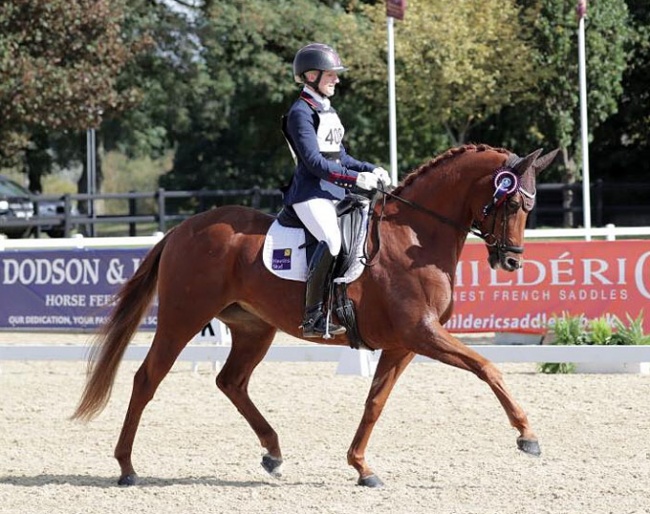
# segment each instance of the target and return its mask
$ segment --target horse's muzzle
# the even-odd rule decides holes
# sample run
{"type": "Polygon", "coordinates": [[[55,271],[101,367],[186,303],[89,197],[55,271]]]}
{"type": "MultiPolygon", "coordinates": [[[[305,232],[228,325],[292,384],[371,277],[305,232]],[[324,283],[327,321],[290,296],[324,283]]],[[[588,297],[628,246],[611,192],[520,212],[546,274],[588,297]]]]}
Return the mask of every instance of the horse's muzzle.
{"type": "Polygon", "coordinates": [[[522,267],[522,258],[523,248],[515,247],[505,249],[500,247],[492,247],[488,259],[489,264],[492,269],[502,269],[509,272],[514,272],[522,267]]]}

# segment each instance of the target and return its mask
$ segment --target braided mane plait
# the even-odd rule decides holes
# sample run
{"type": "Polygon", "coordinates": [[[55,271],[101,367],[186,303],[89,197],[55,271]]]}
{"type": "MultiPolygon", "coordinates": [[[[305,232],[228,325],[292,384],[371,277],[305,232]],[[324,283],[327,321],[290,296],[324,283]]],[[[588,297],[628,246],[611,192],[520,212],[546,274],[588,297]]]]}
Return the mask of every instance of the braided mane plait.
{"type": "Polygon", "coordinates": [[[403,188],[409,185],[421,175],[436,168],[440,163],[445,162],[457,156],[470,152],[476,152],[493,151],[504,154],[508,154],[512,153],[503,148],[494,148],[485,144],[480,144],[476,145],[472,144],[451,148],[444,153],[423,164],[407,175],[403,181],[401,186],[397,187],[393,192],[395,194],[399,194],[403,188]]]}

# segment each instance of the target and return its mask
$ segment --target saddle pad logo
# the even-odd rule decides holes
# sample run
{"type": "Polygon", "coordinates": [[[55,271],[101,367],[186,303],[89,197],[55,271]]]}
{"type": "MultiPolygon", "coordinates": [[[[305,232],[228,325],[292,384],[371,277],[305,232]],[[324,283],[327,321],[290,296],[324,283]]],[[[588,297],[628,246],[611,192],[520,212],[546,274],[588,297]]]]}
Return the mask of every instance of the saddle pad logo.
{"type": "Polygon", "coordinates": [[[286,248],[284,249],[274,249],[272,255],[272,270],[291,270],[291,264],[292,248],[286,248]]]}

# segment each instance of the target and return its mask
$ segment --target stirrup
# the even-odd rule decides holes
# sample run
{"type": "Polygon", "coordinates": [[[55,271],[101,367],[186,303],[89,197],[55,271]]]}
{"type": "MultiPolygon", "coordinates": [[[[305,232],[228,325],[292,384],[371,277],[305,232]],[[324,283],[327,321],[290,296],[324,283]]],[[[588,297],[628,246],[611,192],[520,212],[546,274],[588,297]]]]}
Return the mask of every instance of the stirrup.
{"type": "Polygon", "coordinates": [[[332,323],[328,323],[327,318],[321,311],[317,312],[305,317],[301,326],[303,333],[303,337],[309,338],[330,337],[344,334],[347,331],[345,327],[332,323]]]}

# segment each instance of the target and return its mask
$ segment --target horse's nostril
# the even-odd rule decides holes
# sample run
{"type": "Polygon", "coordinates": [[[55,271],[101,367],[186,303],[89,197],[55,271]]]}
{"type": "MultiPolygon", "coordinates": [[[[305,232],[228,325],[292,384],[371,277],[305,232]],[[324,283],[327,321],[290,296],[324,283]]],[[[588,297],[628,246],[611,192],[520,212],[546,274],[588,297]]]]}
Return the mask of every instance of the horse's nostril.
{"type": "Polygon", "coordinates": [[[521,264],[519,260],[511,257],[506,260],[509,269],[516,270],[520,268],[521,264]]]}

